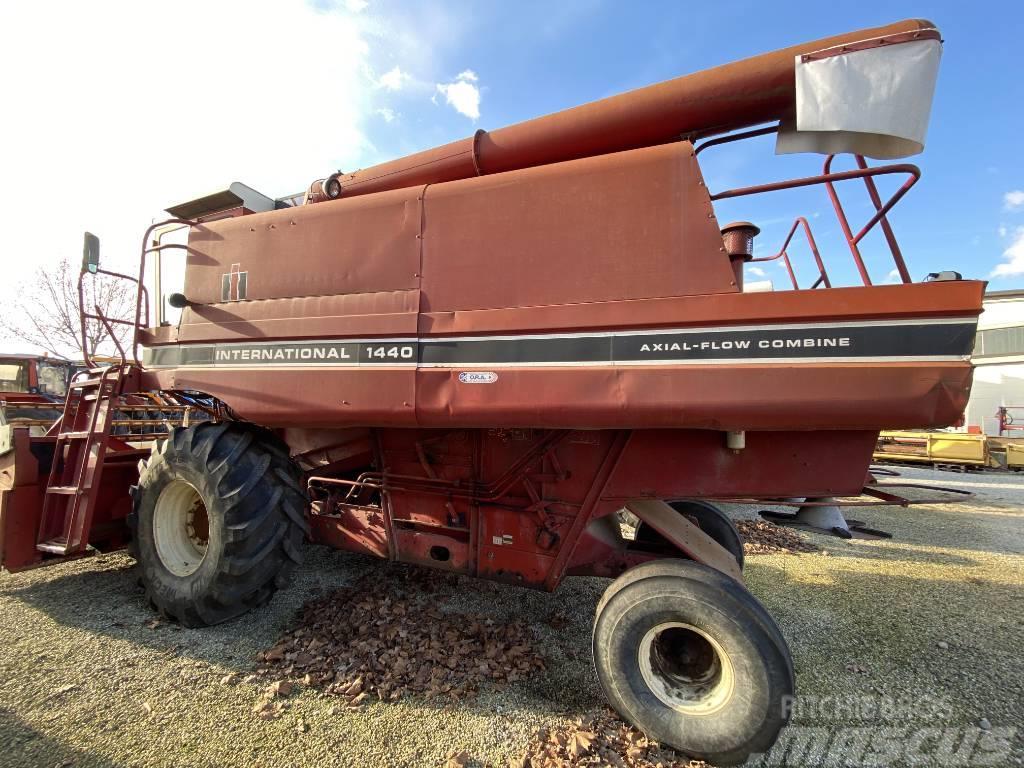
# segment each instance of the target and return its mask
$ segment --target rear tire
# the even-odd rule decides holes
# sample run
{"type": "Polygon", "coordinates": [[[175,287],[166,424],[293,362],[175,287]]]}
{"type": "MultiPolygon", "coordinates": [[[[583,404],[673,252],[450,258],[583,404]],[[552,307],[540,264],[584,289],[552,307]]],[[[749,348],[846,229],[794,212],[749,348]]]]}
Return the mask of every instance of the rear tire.
{"type": "Polygon", "coordinates": [[[201,423],[189,428],[173,428],[167,440],[158,442],[149,460],[143,463],[128,522],[134,536],[130,550],[141,566],[142,582],[150,601],[165,615],[187,626],[206,626],[226,621],[268,601],[276,590],[286,585],[295,566],[302,562],[302,542],[309,530],[305,514],[307,502],[299,471],[291,461],[285,448],[268,432],[240,423],[201,423]]]}
{"type": "Polygon", "coordinates": [[[696,572],[692,567],[695,561],[671,558],[663,558],[632,567],[617,578],[608,586],[600,599],[595,612],[595,623],[609,600],[619,591],[630,584],[648,578],[668,576],[686,579],[694,579],[726,591],[737,591],[753,598],[752,602],[748,601],[751,609],[757,616],[760,627],[774,637],[776,644],[784,651],[789,671],[793,673],[794,665],[788,644],[778,625],[766,607],[749,592],[744,585],[723,572],[707,567],[696,572]]]}
{"type": "Polygon", "coordinates": [[[787,698],[793,695],[794,681],[790,655],[774,623],[752,595],[731,579],[724,589],[721,574],[697,563],[674,560],[675,574],[647,575],[612,584],[610,597],[601,604],[595,622],[593,648],[598,676],[610,702],[617,712],[652,738],[689,755],[721,766],[742,763],[750,754],[767,752],[788,720],[787,698]]]}

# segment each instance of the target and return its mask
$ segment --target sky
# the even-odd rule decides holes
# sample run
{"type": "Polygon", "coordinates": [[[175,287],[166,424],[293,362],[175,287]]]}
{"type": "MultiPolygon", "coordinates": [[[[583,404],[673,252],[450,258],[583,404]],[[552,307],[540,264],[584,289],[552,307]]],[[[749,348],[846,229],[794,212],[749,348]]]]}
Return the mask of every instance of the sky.
{"type": "MultiPolygon", "coordinates": [[[[241,181],[274,198],[295,192],[336,169],[348,171],[508,124],[762,52],[908,17],[925,17],[937,23],[946,41],[925,152],[908,160],[923,169],[923,178],[890,217],[915,281],[944,268],[989,281],[992,290],[1024,288],[1024,83],[1019,42],[1024,34],[1024,7],[1019,3],[913,2],[683,2],[570,0],[559,2],[395,2],[391,0],[179,0],[168,2],[12,2],[0,6],[0,136],[0,206],[4,247],[0,277],[0,309],[41,264],[80,257],[83,230],[100,235],[105,267],[135,265],[142,231],[166,207],[241,181]]],[[[824,190],[820,187],[724,202],[717,206],[719,222],[745,218],[762,226],[757,255],[776,252],[796,215],[808,216],[832,276],[842,284],[857,279],[824,190]]],[[[821,156],[774,156],[771,138],[711,149],[700,157],[711,191],[819,173],[821,156]]],[[[864,245],[874,281],[892,281],[892,264],[877,235],[864,245]]],[[[853,224],[871,215],[862,187],[839,189],[853,224]]],[[[772,262],[748,271],[748,278],[786,287],[785,272],[772,262]]],[[[799,244],[790,251],[804,286],[815,277],[806,248],[799,244]]]]}

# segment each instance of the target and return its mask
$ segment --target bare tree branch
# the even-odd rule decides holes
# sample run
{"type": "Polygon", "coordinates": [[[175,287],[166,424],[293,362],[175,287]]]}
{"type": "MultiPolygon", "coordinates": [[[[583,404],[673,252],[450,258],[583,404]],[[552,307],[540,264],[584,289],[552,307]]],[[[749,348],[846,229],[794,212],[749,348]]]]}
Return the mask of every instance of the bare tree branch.
{"type": "MultiPolygon", "coordinates": [[[[78,267],[65,259],[54,266],[40,267],[33,278],[22,285],[18,297],[0,319],[0,327],[10,336],[59,356],[81,359],[83,355],[78,287],[78,267]]],[[[96,314],[96,310],[107,318],[125,320],[134,316],[136,294],[132,285],[126,281],[100,277],[96,278],[87,277],[83,291],[87,313],[96,314]]],[[[113,323],[114,337],[99,320],[88,319],[86,323],[85,342],[89,356],[115,353],[115,339],[123,346],[130,341],[130,327],[113,323]]]]}

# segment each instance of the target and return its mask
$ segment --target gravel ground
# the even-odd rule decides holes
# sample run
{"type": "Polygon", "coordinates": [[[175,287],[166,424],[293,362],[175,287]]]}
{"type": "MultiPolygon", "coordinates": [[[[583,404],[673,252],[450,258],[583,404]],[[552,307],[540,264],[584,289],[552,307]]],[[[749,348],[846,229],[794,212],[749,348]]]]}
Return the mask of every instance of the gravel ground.
{"type": "MultiPolygon", "coordinates": [[[[315,547],[293,585],[266,608],[224,626],[194,631],[155,621],[138,588],[131,558],[115,554],[0,578],[0,764],[6,768],[34,767],[231,766],[257,767],[378,765],[439,766],[451,752],[464,750],[476,760],[503,766],[522,755],[538,727],[563,727],[604,705],[589,659],[592,612],[606,581],[571,577],[552,595],[462,578],[438,607],[444,612],[489,614],[497,620],[529,623],[546,662],[546,670],[500,689],[486,686],[476,698],[452,704],[410,698],[349,710],[321,692],[300,687],[279,719],[262,720],[251,712],[267,681],[245,682],[257,652],[271,647],[306,600],[369,574],[386,575],[389,565],[315,547]],[[240,682],[224,685],[220,680],[234,671],[240,682]]],[[[973,489],[979,496],[970,503],[917,509],[873,508],[856,514],[870,526],[893,532],[893,540],[847,541],[811,534],[821,553],[749,555],[745,574],[750,588],[772,611],[793,649],[799,695],[792,734],[849,732],[854,740],[886,728],[930,729],[930,738],[952,733],[979,735],[974,726],[1019,729],[1010,739],[1012,751],[987,764],[1024,765],[1024,631],[1024,477],[908,470],[903,475],[973,489]],[[863,701],[911,703],[881,717],[849,706],[863,701]]],[[[934,743],[917,747],[917,765],[966,765],[970,759],[942,757],[934,743]]],[[[848,743],[825,758],[790,751],[788,764],[835,764],[852,749],[848,743]]]]}

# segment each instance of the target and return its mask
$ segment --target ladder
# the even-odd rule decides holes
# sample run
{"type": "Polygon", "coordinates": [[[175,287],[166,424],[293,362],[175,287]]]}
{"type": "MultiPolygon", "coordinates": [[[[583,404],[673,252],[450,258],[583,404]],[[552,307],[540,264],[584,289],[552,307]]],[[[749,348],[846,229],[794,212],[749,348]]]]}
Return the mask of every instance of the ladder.
{"type": "Polygon", "coordinates": [[[44,497],[36,548],[45,555],[65,556],[85,553],[105,460],[116,398],[121,394],[127,366],[123,364],[89,369],[85,377],[70,384],[54,446],[54,453],[44,497]]]}

